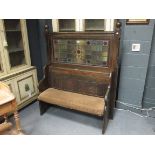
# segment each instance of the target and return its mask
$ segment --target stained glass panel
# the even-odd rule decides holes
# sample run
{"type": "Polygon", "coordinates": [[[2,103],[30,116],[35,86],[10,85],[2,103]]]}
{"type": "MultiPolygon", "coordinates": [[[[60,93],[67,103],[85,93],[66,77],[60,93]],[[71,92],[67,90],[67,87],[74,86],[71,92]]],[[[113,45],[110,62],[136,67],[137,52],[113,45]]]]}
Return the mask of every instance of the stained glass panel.
{"type": "Polygon", "coordinates": [[[65,40],[61,39],[63,40],[54,40],[54,62],[55,62],[74,64],[92,65],[97,66],[105,66],[107,65],[108,57],[109,41],[105,40],[65,40]]]}

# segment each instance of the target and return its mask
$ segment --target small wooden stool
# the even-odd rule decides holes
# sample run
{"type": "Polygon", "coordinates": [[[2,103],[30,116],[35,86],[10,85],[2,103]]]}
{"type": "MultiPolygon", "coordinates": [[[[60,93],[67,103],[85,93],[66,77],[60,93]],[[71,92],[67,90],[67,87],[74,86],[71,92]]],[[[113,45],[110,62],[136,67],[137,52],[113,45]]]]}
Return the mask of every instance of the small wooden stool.
{"type": "Polygon", "coordinates": [[[4,123],[1,123],[0,126],[0,134],[6,130],[12,127],[12,123],[8,122],[7,118],[7,114],[11,112],[13,112],[16,125],[17,133],[18,134],[23,134],[21,129],[20,124],[19,116],[17,110],[17,104],[15,98],[15,97],[11,92],[8,86],[5,84],[1,82],[0,83],[0,116],[3,116],[5,119],[4,123]]]}

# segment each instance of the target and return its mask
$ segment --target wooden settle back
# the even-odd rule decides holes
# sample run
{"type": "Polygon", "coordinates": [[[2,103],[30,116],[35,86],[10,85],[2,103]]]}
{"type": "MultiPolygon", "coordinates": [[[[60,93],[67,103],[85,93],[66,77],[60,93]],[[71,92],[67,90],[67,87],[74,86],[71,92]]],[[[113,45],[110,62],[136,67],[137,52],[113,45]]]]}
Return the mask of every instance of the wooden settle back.
{"type": "MultiPolygon", "coordinates": [[[[52,87],[57,89],[69,91],[93,96],[104,97],[106,91],[109,84],[116,84],[117,79],[118,63],[117,64],[118,58],[120,31],[119,33],[120,24],[118,21],[115,26],[115,31],[111,32],[53,32],[49,32],[47,24],[45,27],[45,29],[47,44],[47,50],[48,62],[45,68],[45,76],[46,82],[44,88],[40,85],[40,92],[44,90],[47,87],[52,87]]],[[[114,89],[116,90],[116,86],[113,86],[114,89]]]]}

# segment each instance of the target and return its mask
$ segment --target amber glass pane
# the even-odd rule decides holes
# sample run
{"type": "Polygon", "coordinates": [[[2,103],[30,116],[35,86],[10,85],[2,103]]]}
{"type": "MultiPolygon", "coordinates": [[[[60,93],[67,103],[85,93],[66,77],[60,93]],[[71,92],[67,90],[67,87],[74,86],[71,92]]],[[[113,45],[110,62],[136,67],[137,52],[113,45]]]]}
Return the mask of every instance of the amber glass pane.
{"type": "Polygon", "coordinates": [[[109,45],[108,47],[109,42],[106,40],[54,40],[54,61],[57,62],[63,63],[78,64],[88,65],[101,66],[105,66],[107,65],[108,57],[108,53],[109,45]]]}
{"type": "Polygon", "coordinates": [[[26,63],[25,60],[25,55],[23,45],[23,43],[21,29],[20,20],[18,19],[6,19],[8,20],[4,20],[4,24],[6,33],[6,38],[8,45],[8,53],[11,67],[13,67],[25,64],[26,63]]]}
{"type": "Polygon", "coordinates": [[[59,30],[60,32],[64,32],[75,31],[75,20],[73,19],[59,19],[59,30]]]}
{"type": "Polygon", "coordinates": [[[104,19],[85,19],[85,30],[88,31],[95,31],[96,29],[96,31],[100,30],[104,30],[104,19]]]}

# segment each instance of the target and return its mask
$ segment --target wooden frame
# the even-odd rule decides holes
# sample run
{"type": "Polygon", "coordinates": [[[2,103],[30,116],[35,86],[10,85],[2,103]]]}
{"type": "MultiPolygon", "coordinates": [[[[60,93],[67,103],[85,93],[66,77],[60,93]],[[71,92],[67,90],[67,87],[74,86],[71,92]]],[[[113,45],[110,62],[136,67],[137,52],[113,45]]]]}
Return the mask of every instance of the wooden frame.
{"type": "Polygon", "coordinates": [[[108,50],[108,58],[107,65],[103,66],[105,67],[99,66],[95,66],[75,64],[56,63],[55,63],[53,58],[54,54],[54,50],[52,47],[51,55],[52,53],[51,58],[51,60],[50,61],[54,64],[52,65],[60,66],[64,66],[62,67],[68,66],[72,66],[73,68],[73,66],[85,69],[100,70],[106,70],[112,66],[115,61],[113,57],[115,57],[114,53],[113,55],[112,53],[114,45],[114,37],[115,33],[113,32],[61,32],[57,33],[52,33],[51,43],[54,39],[79,39],[86,40],[92,38],[90,39],[99,40],[107,40],[109,42],[110,46],[110,48],[108,50]]]}
{"type": "Polygon", "coordinates": [[[127,25],[145,25],[149,24],[149,21],[151,20],[147,19],[127,19],[126,22],[127,25]]]}

